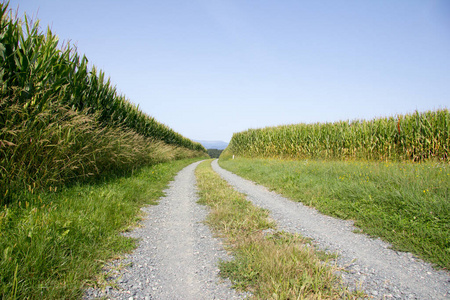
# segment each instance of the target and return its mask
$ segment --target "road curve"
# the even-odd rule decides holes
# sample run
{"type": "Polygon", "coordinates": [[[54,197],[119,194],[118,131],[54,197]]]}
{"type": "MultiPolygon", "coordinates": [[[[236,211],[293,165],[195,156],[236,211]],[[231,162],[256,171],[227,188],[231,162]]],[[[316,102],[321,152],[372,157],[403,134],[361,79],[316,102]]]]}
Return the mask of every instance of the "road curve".
{"type": "Polygon", "coordinates": [[[262,186],[255,184],[221,168],[215,159],[211,165],[217,173],[237,190],[247,195],[248,199],[258,206],[269,210],[272,218],[277,222],[279,229],[300,234],[313,239],[323,249],[339,253],[336,263],[345,269],[341,274],[345,282],[351,287],[360,286],[372,297],[378,299],[450,299],[450,277],[448,272],[435,270],[428,264],[408,253],[400,252],[390,249],[390,245],[378,239],[372,239],[365,235],[353,233],[354,227],[351,222],[338,219],[323,215],[311,208],[307,207],[300,203],[291,201],[273,192],[262,186]]]}

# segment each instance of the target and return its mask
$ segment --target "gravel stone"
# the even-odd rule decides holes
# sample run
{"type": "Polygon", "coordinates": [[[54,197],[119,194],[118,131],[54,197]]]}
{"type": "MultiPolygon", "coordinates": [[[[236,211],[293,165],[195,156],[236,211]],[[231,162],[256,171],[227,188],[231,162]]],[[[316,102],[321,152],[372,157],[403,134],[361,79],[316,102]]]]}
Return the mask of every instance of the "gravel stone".
{"type": "MultiPolygon", "coordinates": [[[[166,196],[160,199],[159,204],[143,208],[146,217],[141,226],[126,235],[140,239],[138,248],[122,260],[115,260],[104,270],[113,273],[120,264],[129,266],[116,271],[110,279],[115,284],[108,284],[111,288],[107,289],[106,299],[243,299],[248,295],[238,293],[232,288],[230,282],[219,278],[218,261],[231,259],[223,248],[220,240],[213,237],[208,227],[203,223],[208,212],[206,207],[196,203],[198,199],[194,171],[199,161],[181,170],[165,192],[166,196]]],[[[85,293],[83,299],[92,299],[105,296],[102,291],[90,288],[85,293]]]]}
{"type": "Polygon", "coordinates": [[[316,210],[298,202],[294,202],[275,193],[262,186],[249,181],[221,168],[215,159],[212,164],[213,169],[224,179],[240,192],[246,194],[248,199],[258,206],[269,210],[271,217],[277,222],[279,229],[294,233],[311,238],[317,243],[320,249],[339,254],[335,263],[344,269],[340,272],[345,283],[351,288],[361,288],[374,299],[450,299],[450,274],[446,271],[433,269],[431,265],[417,258],[410,253],[400,252],[391,249],[389,244],[378,238],[371,238],[363,234],[357,234],[353,232],[356,228],[351,221],[342,220],[323,215],[316,210]]]}

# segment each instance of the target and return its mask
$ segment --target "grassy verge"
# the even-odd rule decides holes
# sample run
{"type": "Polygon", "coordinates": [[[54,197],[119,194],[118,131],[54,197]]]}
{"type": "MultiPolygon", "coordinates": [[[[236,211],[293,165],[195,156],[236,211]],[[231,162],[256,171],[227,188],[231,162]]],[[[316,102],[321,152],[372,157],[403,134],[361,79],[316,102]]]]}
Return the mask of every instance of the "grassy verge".
{"type": "Polygon", "coordinates": [[[345,219],[353,219],[358,227],[367,234],[381,237],[392,244],[398,250],[409,251],[445,269],[450,269],[450,165],[443,163],[393,163],[342,161],[289,161],[265,159],[250,159],[238,158],[233,160],[220,160],[221,166],[239,175],[259,183],[296,201],[300,201],[307,205],[315,207],[323,213],[345,219]]]}
{"type": "Polygon", "coordinates": [[[163,163],[143,168],[132,176],[106,180],[100,183],[79,185],[65,188],[58,192],[36,193],[30,192],[22,197],[22,200],[0,209],[0,294],[3,299],[78,299],[86,286],[96,285],[95,275],[99,273],[101,267],[104,262],[134,248],[135,240],[123,237],[118,233],[134,225],[139,217],[140,207],[146,204],[156,204],[155,200],[163,195],[163,190],[179,170],[198,159],[189,159],[167,163],[163,163]]]}
{"type": "Polygon", "coordinates": [[[352,298],[358,296],[345,290],[339,285],[338,278],[333,275],[333,268],[328,266],[321,260],[327,258],[324,253],[316,251],[306,240],[299,236],[267,229],[274,228],[275,224],[269,220],[267,211],[256,207],[246,200],[244,195],[234,190],[211,169],[210,160],[199,165],[196,171],[197,183],[201,199],[200,203],[207,204],[211,209],[207,222],[219,235],[225,239],[235,259],[229,261],[223,261],[220,265],[221,274],[225,277],[229,277],[235,287],[241,290],[250,291],[256,299],[281,299],[352,298]]]}

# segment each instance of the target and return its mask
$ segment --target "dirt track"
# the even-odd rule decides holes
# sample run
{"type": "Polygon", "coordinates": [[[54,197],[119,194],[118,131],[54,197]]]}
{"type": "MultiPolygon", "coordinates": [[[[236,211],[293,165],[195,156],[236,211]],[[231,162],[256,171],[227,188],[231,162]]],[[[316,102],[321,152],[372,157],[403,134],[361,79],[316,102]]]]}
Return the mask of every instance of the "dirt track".
{"type": "MultiPolygon", "coordinates": [[[[157,206],[150,206],[144,209],[147,216],[141,227],[135,229],[130,235],[140,239],[139,247],[123,261],[119,261],[114,264],[131,264],[111,277],[117,281],[117,288],[108,288],[103,291],[89,289],[83,298],[90,299],[101,296],[111,299],[238,299],[245,297],[230,288],[230,284],[219,279],[217,265],[218,259],[228,259],[219,240],[214,238],[207,226],[202,223],[206,216],[207,212],[205,207],[196,203],[197,199],[194,172],[198,163],[194,163],[181,171],[166,191],[166,196],[162,198],[157,206]]],[[[374,299],[450,299],[450,277],[447,272],[434,270],[430,265],[407,253],[397,252],[389,249],[389,245],[378,239],[371,239],[364,235],[353,233],[354,228],[351,222],[341,220],[322,215],[315,210],[284,198],[264,188],[220,168],[216,160],[212,162],[213,169],[239,191],[247,194],[248,199],[256,205],[270,210],[271,217],[277,222],[279,229],[298,233],[311,238],[322,248],[340,254],[336,263],[345,268],[342,277],[351,287],[360,286],[374,299]]]]}
{"type": "Polygon", "coordinates": [[[365,235],[354,233],[355,228],[351,222],[333,218],[319,213],[314,209],[307,207],[300,203],[291,201],[279,195],[221,168],[215,159],[212,164],[214,170],[239,191],[243,193],[256,205],[269,210],[272,218],[276,221],[280,229],[291,232],[295,232],[311,238],[323,249],[339,253],[337,263],[347,270],[341,275],[350,286],[361,286],[371,297],[382,299],[386,298],[397,299],[450,299],[450,278],[449,273],[435,270],[428,264],[408,253],[400,252],[390,249],[390,245],[378,239],[372,239],[365,235]]]}
{"type": "Polygon", "coordinates": [[[207,214],[206,207],[196,203],[198,199],[196,192],[194,171],[198,162],[181,170],[166,191],[166,196],[160,199],[158,205],[145,207],[144,212],[148,215],[140,227],[135,229],[129,236],[141,239],[138,248],[124,260],[122,264],[132,264],[113,276],[117,281],[119,288],[100,291],[89,290],[85,298],[90,299],[103,295],[109,299],[206,299],[238,299],[243,297],[230,288],[229,282],[224,282],[218,276],[218,271],[217,263],[219,259],[228,259],[219,240],[213,237],[208,227],[202,223],[207,214]]]}

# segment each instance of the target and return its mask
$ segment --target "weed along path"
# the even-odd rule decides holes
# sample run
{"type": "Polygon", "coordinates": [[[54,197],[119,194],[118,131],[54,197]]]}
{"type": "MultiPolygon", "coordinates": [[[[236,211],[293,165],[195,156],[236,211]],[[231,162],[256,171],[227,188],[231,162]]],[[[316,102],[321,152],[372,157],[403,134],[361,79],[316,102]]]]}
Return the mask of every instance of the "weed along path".
{"type": "Polygon", "coordinates": [[[258,206],[269,210],[271,216],[277,223],[280,230],[296,233],[312,238],[322,249],[335,252],[339,255],[335,263],[344,268],[341,274],[344,281],[352,287],[362,288],[368,295],[375,299],[450,299],[450,277],[448,272],[434,270],[430,264],[424,262],[408,253],[393,251],[388,244],[378,239],[373,239],[361,234],[354,233],[355,228],[351,222],[337,219],[320,214],[315,210],[300,203],[294,202],[221,168],[215,159],[212,163],[213,170],[240,192],[246,194],[248,199],[258,206]]]}
{"type": "Polygon", "coordinates": [[[108,286],[103,291],[89,290],[85,293],[85,298],[105,297],[109,299],[242,299],[230,286],[218,277],[218,260],[228,258],[218,239],[213,238],[209,228],[203,222],[207,214],[205,206],[196,203],[198,199],[196,192],[194,171],[199,162],[192,164],[180,171],[166,191],[166,196],[160,199],[159,204],[154,206],[149,206],[143,209],[146,215],[141,227],[137,228],[131,232],[130,236],[140,239],[138,248],[122,261],[115,263],[127,266],[114,273],[114,266],[110,272],[117,286],[113,288],[108,286]]]}

